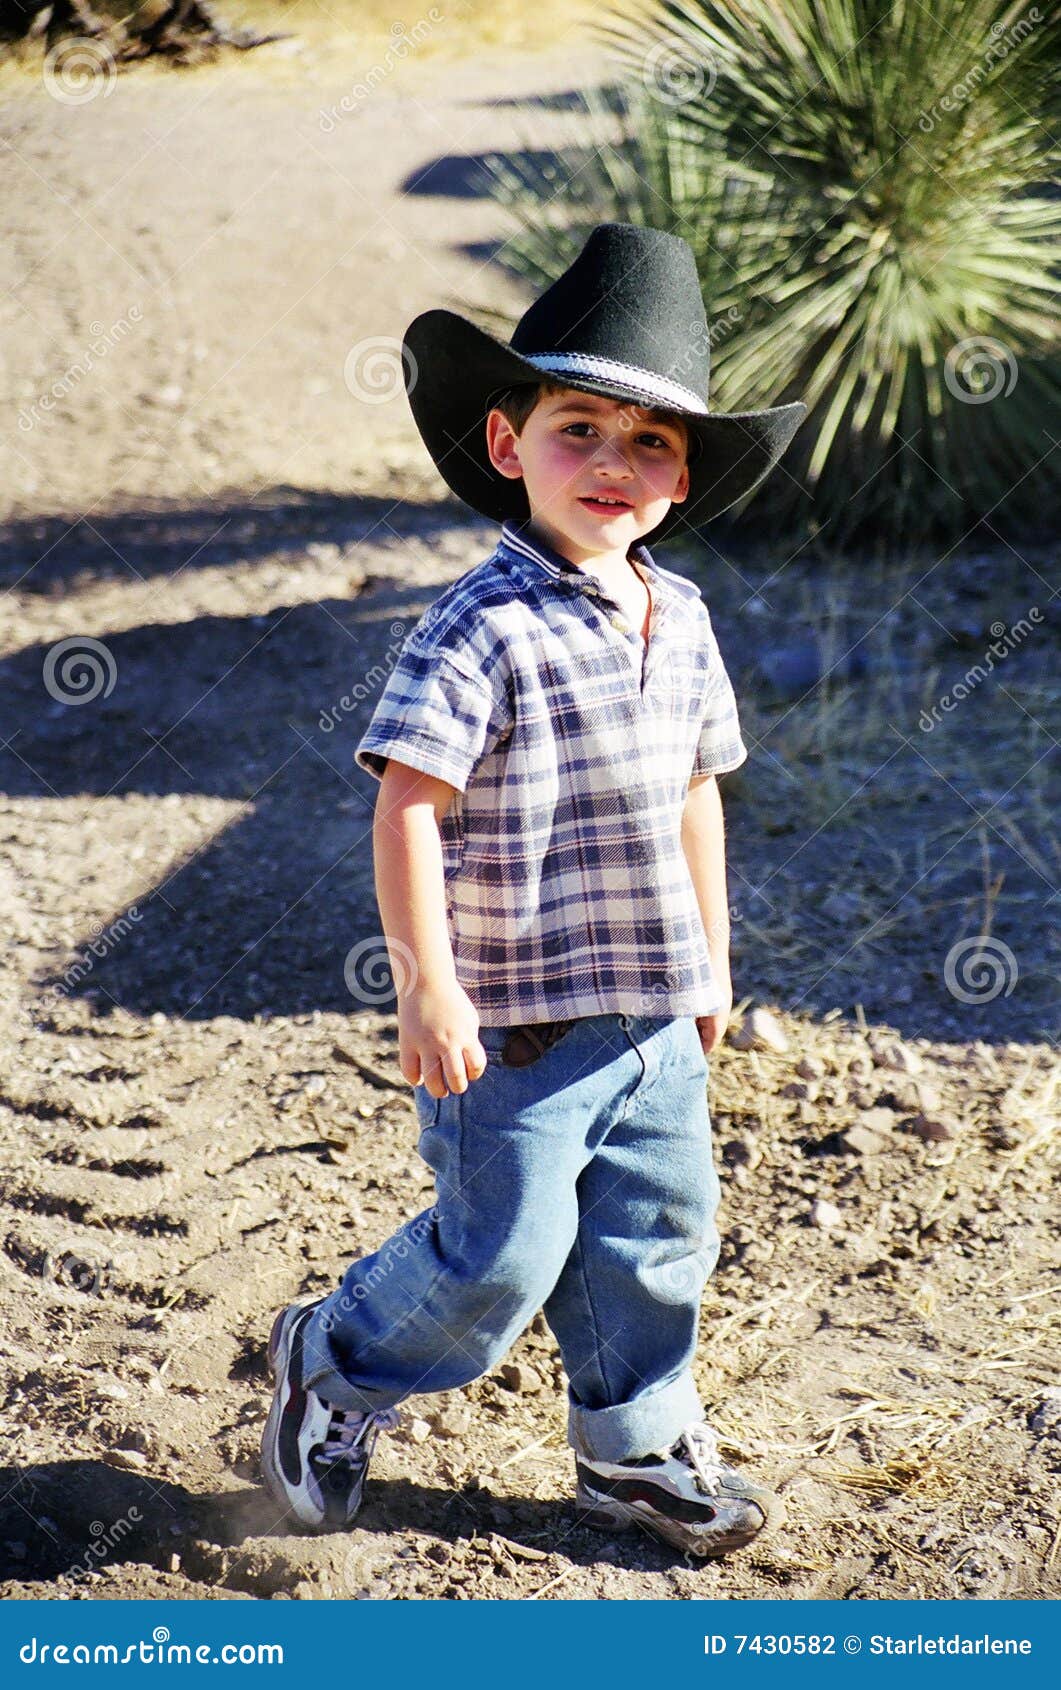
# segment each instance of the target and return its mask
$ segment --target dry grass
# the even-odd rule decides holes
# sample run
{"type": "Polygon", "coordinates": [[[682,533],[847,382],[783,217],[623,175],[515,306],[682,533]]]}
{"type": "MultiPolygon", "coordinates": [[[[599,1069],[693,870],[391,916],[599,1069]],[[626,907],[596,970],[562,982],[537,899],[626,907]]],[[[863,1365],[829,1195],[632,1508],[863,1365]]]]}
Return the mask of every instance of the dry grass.
{"type": "MultiPolygon", "coordinates": [[[[259,48],[246,57],[258,82],[286,82],[312,75],[319,80],[358,79],[376,67],[386,70],[388,90],[393,93],[436,76],[436,66],[449,65],[486,51],[531,53],[556,47],[560,41],[575,47],[590,40],[590,22],[607,9],[596,0],[544,0],[530,8],[512,0],[444,0],[437,6],[426,0],[402,7],[380,0],[222,0],[211,0],[215,15],[229,28],[290,35],[295,41],[259,48]]],[[[19,92],[30,82],[39,88],[46,43],[40,37],[0,53],[0,91],[19,92]]],[[[179,72],[207,79],[219,73],[229,77],[239,55],[226,49],[215,58],[179,72]]],[[[172,76],[176,72],[170,59],[154,58],[127,65],[124,74],[144,78],[172,76]]],[[[136,9],[118,0],[93,0],[98,14],[126,18],[136,9]]],[[[151,0],[141,9],[152,15],[161,9],[161,0],[151,0]]]]}
{"type": "MultiPolygon", "coordinates": [[[[1057,691],[1043,661],[1053,635],[1045,621],[945,710],[940,705],[963,676],[988,662],[989,625],[1014,625],[1029,608],[1028,576],[1019,558],[999,570],[989,597],[966,609],[954,593],[955,567],[920,555],[899,566],[867,557],[746,563],[731,573],[719,557],[704,560],[705,595],[728,630],[727,649],[753,765],[729,777],[727,793],[747,811],[746,836],[768,842],[769,872],[747,876],[763,895],[741,901],[740,943],[783,970],[790,1001],[801,1001],[828,975],[832,1003],[859,980],[891,963],[928,933],[939,967],[950,949],[972,935],[1016,949],[1022,994],[1032,987],[1045,1004],[1056,967],[1041,910],[1061,871],[1061,848],[1050,751],[1059,736],[1057,691]],[[813,642],[823,654],[823,678],[798,697],[774,698],[751,663],[761,645],[813,642]],[[833,866],[821,890],[838,894],[844,911],[821,910],[807,878],[833,866]],[[863,674],[846,674],[849,655],[857,650],[867,660],[863,674]],[[961,625],[983,621],[982,644],[961,625]],[[766,601],[756,617],[748,609],[752,599],[766,601]]],[[[1048,1020],[1034,1036],[1051,1037],[1048,1020]]]]}
{"type": "Polygon", "coordinates": [[[241,28],[253,26],[261,30],[291,30],[311,44],[334,46],[348,40],[365,47],[386,41],[400,22],[408,31],[435,10],[443,19],[425,40],[425,50],[433,55],[454,56],[493,46],[523,50],[549,47],[559,35],[584,30],[591,18],[612,9],[596,0],[543,0],[531,8],[515,0],[438,0],[415,0],[401,7],[388,0],[286,0],[218,0],[217,13],[241,28]]]}

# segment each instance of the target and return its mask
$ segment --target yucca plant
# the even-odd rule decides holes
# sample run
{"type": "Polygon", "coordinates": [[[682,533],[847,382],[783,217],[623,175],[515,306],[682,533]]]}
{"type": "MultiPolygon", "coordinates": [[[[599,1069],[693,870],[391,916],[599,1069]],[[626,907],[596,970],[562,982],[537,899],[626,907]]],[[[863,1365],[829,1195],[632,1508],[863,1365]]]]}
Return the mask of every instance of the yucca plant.
{"type": "Polygon", "coordinates": [[[993,0],[831,0],[657,0],[633,16],[618,11],[593,26],[618,68],[616,86],[585,99],[588,135],[567,176],[534,154],[494,166],[493,190],[516,214],[519,232],[505,250],[510,265],[540,285],[562,270],[594,221],[617,218],[676,229],[696,251],[710,320],[719,328],[712,348],[712,404],[729,410],[803,397],[812,409],[783,467],[754,498],[758,515],[788,526],[800,515],[838,539],[865,532],[900,542],[926,534],[958,538],[979,519],[1011,531],[1056,519],[1061,503],[1061,477],[1053,446],[1061,384],[1055,298],[1061,252],[1061,203],[1052,184],[1061,93],[1061,14],[1056,5],[1002,5],[993,0]]]}

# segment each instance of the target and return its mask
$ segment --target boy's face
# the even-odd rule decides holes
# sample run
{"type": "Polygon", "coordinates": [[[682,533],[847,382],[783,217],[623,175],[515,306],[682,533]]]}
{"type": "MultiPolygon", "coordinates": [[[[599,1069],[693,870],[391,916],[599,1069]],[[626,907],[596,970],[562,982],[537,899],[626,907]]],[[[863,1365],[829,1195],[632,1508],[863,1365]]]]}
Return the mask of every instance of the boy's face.
{"type": "Polygon", "coordinates": [[[565,550],[576,562],[610,553],[625,556],[629,547],[664,519],[672,503],[685,501],[689,487],[684,422],[652,408],[571,389],[542,395],[519,435],[500,410],[490,410],[486,423],[488,448],[494,467],[511,479],[523,476],[531,515],[566,544],[565,550]],[[601,497],[620,499],[618,506],[599,503],[601,497]]]}

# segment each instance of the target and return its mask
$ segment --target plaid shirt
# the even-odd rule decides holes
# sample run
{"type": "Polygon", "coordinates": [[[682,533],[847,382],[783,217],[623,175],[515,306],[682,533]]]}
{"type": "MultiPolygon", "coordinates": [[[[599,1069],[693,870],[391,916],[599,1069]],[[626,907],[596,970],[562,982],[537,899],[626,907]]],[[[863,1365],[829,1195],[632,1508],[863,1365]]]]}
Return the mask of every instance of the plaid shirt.
{"type": "Polygon", "coordinates": [[[643,544],[631,553],[650,582],[653,605],[648,649],[599,579],[571,562],[520,522],[505,521],[494,554],[449,585],[409,633],[355,754],[356,764],[380,780],[388,755],[454,785],[458,794],[440,825],[449,931],[458,979],[487,1027],[618,1012],[659,1016],[713,1013],[721,1007],[695,892],[680,838],[689,777],[732,770],[746,759],[734,696],[698,586],[655,563],[643,544]]]}

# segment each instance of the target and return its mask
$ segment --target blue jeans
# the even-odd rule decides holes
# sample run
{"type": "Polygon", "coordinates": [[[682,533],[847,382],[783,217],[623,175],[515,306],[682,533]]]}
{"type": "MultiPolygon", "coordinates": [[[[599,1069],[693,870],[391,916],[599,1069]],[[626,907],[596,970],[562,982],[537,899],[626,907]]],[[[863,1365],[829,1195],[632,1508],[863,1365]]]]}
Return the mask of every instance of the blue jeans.
{"type": "Polygon", "coordinates": [[[568,1380],[568,1439],[577,1452],[604,1460],[630,1460],[667,1445],[703,1411],[690,1367],[696,1347],[700,1298],[720,1248],[714,1220],[720,1191],[712,1157],[707,1085],[709,1069],[694,1018],[606,1014],[581,1018],[525,1069],[501,1064],[500,1053],[510,1028],[481,1028],[489,1066],[464,1092],[436,1099],[421,1084],[415,1088],[420,1154],[436,1175],[437,1204],[406,1222],[375,1252],[353,1263],[305,1329],[305,1383],[336,1406],[371,1410],[395,1405],[411,1394],[453,1390],[495,1367],[540,1308],[557,1339],[568,1380]]]}

